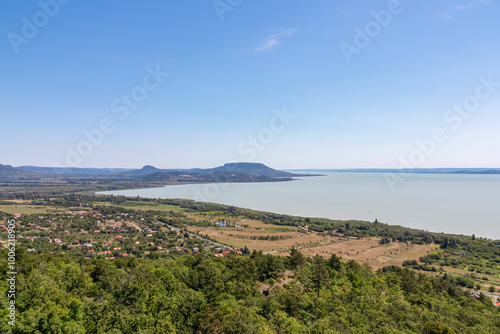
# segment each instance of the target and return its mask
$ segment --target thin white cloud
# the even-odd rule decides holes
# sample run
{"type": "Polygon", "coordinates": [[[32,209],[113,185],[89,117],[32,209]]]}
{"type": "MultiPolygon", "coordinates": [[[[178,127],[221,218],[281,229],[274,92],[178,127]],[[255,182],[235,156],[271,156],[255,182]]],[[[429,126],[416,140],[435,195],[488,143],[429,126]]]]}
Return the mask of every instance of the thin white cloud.
{"type": "Polygon", "coordinates": [[[476,0],[476,1],[468,3],[469,4],[459,5],[455,6],[454,9],[458,11],[461,11],[468,10],[480,5],[489,5],[491,2],[491,0],[476,0]]]}
{"type": "Polygon", "coordinates": [[[442,19],[449,20],[455,17],[455,15],[449,12],[442,12],[444,13],[440,13],[439,12],[438,17],[442,19]]]}
{"type": "Polygon", "coordinates": [[[464,11],[469,10],[478,6],[486,6],[492,3],[492,0],[476,0],[474,1],[460,5],[456,5],[448,11],[437,14],[438,17],[445,20],[449,20],[454,18],[456,16],[456,12],[464,11]]]}
{"type": "Polygon", "coordinates": [[[277,45],[281,42],[283,38],[287,37],[291,37],[294,33],[296,29],[287,29],[271,35],[267,37],[267,39],[259,46],[253,49],[253,52],[258,52],[265,51],[269,50],[277,45]]]}

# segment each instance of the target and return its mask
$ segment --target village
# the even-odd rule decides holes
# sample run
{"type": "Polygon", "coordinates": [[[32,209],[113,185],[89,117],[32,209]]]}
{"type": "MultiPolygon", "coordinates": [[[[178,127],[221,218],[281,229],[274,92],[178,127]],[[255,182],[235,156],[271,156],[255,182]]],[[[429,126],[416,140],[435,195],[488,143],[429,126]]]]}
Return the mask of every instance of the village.
{"type": "MultiPolygon", "coordinates": [[[[101,257],[108,261],[132,256],[141,257],[153,257],[171,255],[194,255],[204,253],[218,257],[223,257],[231,254],[242,255],[244,250],[222,244],[159,221],[146,212],[139,211],[107,213],[92,209],[47,215],[14,213],[13,217],[16,225],[16,236],[18,244],[27,248],[27,252],[48,252],[63,251],[88,258],[101,257]]],[[[0,223],[0,242],[3,248],[7,248],[7,230],[6,223],[0,223]]],[[[226,226],[226,222],[217,222],[213,225],[217,224],[226,226]]]]}

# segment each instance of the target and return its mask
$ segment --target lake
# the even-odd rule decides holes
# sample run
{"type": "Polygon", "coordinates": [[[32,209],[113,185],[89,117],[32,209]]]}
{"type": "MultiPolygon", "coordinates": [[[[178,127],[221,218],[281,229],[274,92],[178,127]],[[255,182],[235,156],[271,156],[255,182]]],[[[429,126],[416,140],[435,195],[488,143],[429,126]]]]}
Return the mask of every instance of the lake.
{"type": "Polygon", "coordinates": [[[156,198],[178,198],[198,200],[230,205],[257,210],[307,217],[320,217],[345,220],[360,220],[373,221],[377,219],[381,222],[437,232],[473,235],[495,239],[500,239],[500,175],[426,174],[405,175],[404,180],[391,189],[384,173],[368,173],[326,172],[323,176],[299,178],[289,182],[199,184],[173,185],[157,188],[101,192],[100,194],[107,194],[156,198]]]}

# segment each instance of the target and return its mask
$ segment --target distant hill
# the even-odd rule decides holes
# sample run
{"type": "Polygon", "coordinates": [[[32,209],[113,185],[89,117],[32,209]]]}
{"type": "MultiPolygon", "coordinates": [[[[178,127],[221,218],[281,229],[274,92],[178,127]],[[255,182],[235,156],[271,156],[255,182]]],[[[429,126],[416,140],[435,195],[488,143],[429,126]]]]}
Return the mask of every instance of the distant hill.
{"type": "Polygon", "coordinates": [[[143,176],[156,173],[161,171],[161,170],[153,166],[147,165],[140,169],[139,169],[127,171],[120,173],[123,176],[143,176]]]}
{"type": "Polygon", "coordinates": [[[115,175],[126,171],[130,171],[132,169],[118,168],[88,168],[66,167],[49,167],[27,166],[21,166],[16,168],[24,171],[40,173],[54,175],[61,175],[84,176],[94,176],[98,175],[102,176],[109,175],[115,175]]]}
{"type": "Polygon", "coordinates": [[[10,165],[4,165],[0,164],[0,181],[5,182],[14,181],[27,180],[38,179],[42,176],[38,173],[31,172],[27,171],[24,171],[18,168],[13,167],[10,165]]]}
{"type": "Polygon", "coordinates": [[[131,177],[140,176],[144,176],[160,172],[165,173],[173,173],[177,172],[192,173],[202,171],[204,170],[199,168],[187,169],[159,169],[153,166],[149,165],[146,165],[140,169],[136,169],[127,171],[120,173],[120,176],[133,176],[131,177]]]}
{"type": "Polygon", "coordinates": [[[244,172],[234,171],[219,170],[217,171],[212,171],[208,173],[191,172],[189,173],[180,171],[168,172],[158,172],[140,177],[143,181],[150,182],[164,181],[169,182],[192,182],[209,183],[232,182],[263,182],[286,181],[294,180],[290,177],[276,177],[264,175],[252,175],[244,172]]]}
{"type": "Polygon", "coordinates": [[[28,166],[14,167],[7,165],[0,165],[0,180],[5,182],[21,180],[40,180],[50,178],[61,180],[87,180],[130,181],[137,180],[147,182],[261,182],[284,181],[292,180],[292,177],[314,176],[310,174],[296,174],[277,170],[269,167],[261,163],[233,162],[215,168],[169,169],[160,169],[150,165],[146,165],[140,169],[106,168],[49,167],[28,166]]]}
{"type": "Polygon", "coordinates": [[[330,172],[373,173],[404,173],[427,174],[500,174],[500,169],[472,168],[426,168],[404,169],[370,169],[365,169],[297,169],[292,171],[302,172],[306,171],[307,172],[330,172]]]}
{"type": "Polygon", "coordinates": [[[228,163],[223,166],[214,168],[204,169],[174,170],[160,170],[150,166],[146,166],[139,170],[126,173],[128,174],[142,174],[142,180],[147,181],[189,182],[262,182],[285,181],[292,180],[292,176],[299,175],[291,173],[280,171],[271,168],[260,163],[228,163]]]}
{"type": "Polygon", "coordinates": [[[500,174],[500,170],[496,169],[488,169],[486,170],[463,170],[452,172],[455,174],[500,174]]]}
{"type": "Polygon", "coordinates": [[[202,169],[198,168],[188,169],[159,169],[155,167],[147,165],[140,169],[124,172],[120,174],[123,176],[144,176],[157,173],[168,173],[181,172],[190,175],[206,175],[217,172],[234,173],[236,172],[246,174],[253,176],[263,176],[279,178],[284,177],[307,176],[303,174],[295,174],[288,172],[281,171],[273,169],[261,163],[234,162],[236,163],[227,163],[224,165],[219,167],[202,169]]]}
{"type": "Polygon", "coordinates": [[[217,167],[210,170],[212,172],[238,172],[243,173],[254,176],[282,177],[289,177],[296,176],[297,174],[276,170],[269,167],[261,163],[255,163],[237,162],[235,163],[227,163],[223,166],[217,167]]]}

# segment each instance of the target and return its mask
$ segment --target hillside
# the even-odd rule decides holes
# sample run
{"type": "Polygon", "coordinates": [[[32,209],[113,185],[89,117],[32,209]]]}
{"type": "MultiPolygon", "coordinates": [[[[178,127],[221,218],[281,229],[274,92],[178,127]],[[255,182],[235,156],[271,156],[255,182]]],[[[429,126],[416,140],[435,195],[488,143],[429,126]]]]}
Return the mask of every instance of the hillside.
{"type": "Polygon", "coordinates": [[[30,178],[34,180],[43,178],[52,177],[56,178],[60,180],[65,179],[93,180],[97,177],[101,180],[108,179],[111,181],[119,179],[122,180],[139,180],[147,182],[154,181],[181,182],[254,182],[287,181],[296,176],[312,176],[308,174],[295,174],[274,169],[267,166],[261,163],[252,163],[238,162],[236,163],[228,163],[222,166],[213,168],[171,169],[160,169],[150,165],[146,165],[140,169],[106,168],[48,167],[27,166],[23,166],[16,168],[7,165],[0,169],[0,180],[7,181],[13,181],[30,178]]]}
{"type": "Polygon", "coordinates": [[[117,168],[89,168],[67,167],[50,167],[28,166],[21,166],[16,168],[23,171],[41,173],[45,174],[67,176],[96,176],[115,175],[129,170],[131,169],[117,168]]]}
{"type": "Polygon", "coordinates": [[[289,181],[293,178],[287,177],[275,177],[263,175],[253,175],[242,172],[214,171],[206,174],[204,173],[189,173],[177,171],[175,172],[158,172],[140,177],[144,181],[155,181],[178,182],[192,183],[197,182],[203,183],[224,182],[262,182],[285,181],[289,181]]]}
{"type": "Polygon", "coordinates": [[[24,180],[29,180],[38,179],[42,176],[41,175],[37,173],[29,172],[21,170],[22,169],[15,168],[9,165],[4,165],[0,164],[0,181],[2,182],[6,182],[24,180]]]}
{"type": "Polygon", "coordinates": [[[489,169],[485,170],[462,170],[454,172],[454,174],[486,174],[484,175],[491,174],[500,174],[500,170],[498,169],[489,169]]]}
{"type": "Polygon", "coordinates": [[[215,172],[219,171],[230,172],[239,172],[254,176],[282,177],[289,177],[296,176],[297,174],[276,170],[269,167],[261,163],[252,163],[239,162],[235,163],[227,163],[223,166],[217,167],[208,171],[215,172]]]}
{"type": "Polygon", "coordinates": [[[187,175],[206,175],[220,172],[233,174],[236,173],[245,174],[253,176],[264,176],[276,178],[299,176],[304,176],[309,174],[296,174],[277,170],[260,163],[234,162],[236,163],[227,163],[222,166],[212,168],[172,169],[159,169],[155,167],[147,165],[140,169],[127,171],[120,174],[122,176],[144,176],[160,172],[163,173],[176,173],[181,172],[187,175]]]}

